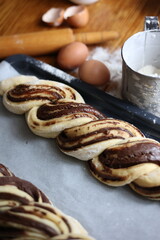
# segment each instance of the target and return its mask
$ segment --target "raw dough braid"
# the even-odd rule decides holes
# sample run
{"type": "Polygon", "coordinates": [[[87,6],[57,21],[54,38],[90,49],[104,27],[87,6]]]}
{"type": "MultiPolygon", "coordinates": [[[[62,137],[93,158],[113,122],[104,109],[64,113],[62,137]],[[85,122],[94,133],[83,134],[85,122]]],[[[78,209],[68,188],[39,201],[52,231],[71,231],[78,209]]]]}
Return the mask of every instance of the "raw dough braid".
{"type": "Polygon", "coordinates": [[[110,147],[105,150],[98,156],[89,161],[89,166],[92,173],[97,179],[106,184],[113,186],[120,186],[124,185],[129,184],[132,189],[138,193],[151,199],[155,199],[156,200],[160,199],[160,143],[152,139],[144,138],[129,138],[115,145],[110,147]]]}
{"type": "Polygon", "coordinates": [[[14,176],[14,175],[8,168],[1,164],[0,165],[0,177],[5,177],[14,176]]]}
{"type": "Polygon", "coordinates": [[[143,134],[134,126],[124,121],[109,118],[105,119],[94,121],[78,126],[64,130],[57,138],[57,142],[59,147],[61,151],[69,155],[82,160],[88,160],[93,158],[97,156],[106,149],[117,144],[127,138],[138,137],[143,137],[143,134]]]}
{"type": "Polygon", "coordinates": [[[85,123],[99,119],[103,119],[104,115],[99,112],[95,109],[89,105],[82,103],[76,103],[78,102],[72,100],[72,102],[67,100],[60,100],[56,102],[51,102],[44,104],[40,106],[33,107],[26,115],[26,120],[29,127],[31,131],[37,135],[44,137],[50,138],[54,138],[58,136],[60,132],[61,132],[65,129],[80,125],[84,123],[85,123]]]}
{"type": "MultiPolygon", "coordinates": [[[[35,236],[34,235],[34,239],[33,237],[15,237],[17,238],[13,237],[11,238],[10,236],[9,240],[10,239],[13,240],[43,240],[41,239],[50,240],[92,240],[94,239],[89,236],[82,234],[62,234],[55,237],[47,238],[41,238],[38,236],[39,237],[35,236]]],[[[3,238],[3,240],[8,240],[8,239],[8,238],[3,238]]]]}
{"type": "Polygon", "coordinates": [[[136,127],[124,121],[109,118],[90,122],[82,125],[64,130],[57,138],[58,145],[61,151],[80,160],[89,160],[89,167],[92,174],[100,181],[108,185],[115,186],[120,186],[128,184],[132,189],[138,193],[151,199],[160,200],[160,143],[152,139],[146,138],[144,136],[136,127]]]}
{"type": "MultiPolygon", "coordinates": [[[[44,239],[47,240],[92,240],[94,239],[89,236],[81,234],[62,234],[55,237],[47,238],[44,239]]],[[[32,237],[26,237],[10,238],[8,239],[15,240],[41,240],[45,238],[42,238],[34,236],[34,238],[32,237]]],[[[9,240],[4,238],[3,238],[3,240],[9,240]]]]}
{"type": "Polygon", "coordinates": [[[124,121],[105,117],[105,116],[92,107],[86,104],[80,94],[72,88],[64,84],[52,81],[44,80],[40,80],[31,76],[21,76],[19,77],[5,80],[0,83],[0,93],[3,97],[4,104],[9,111],[20,114],[25,113],[27,123],[32,132],[40,136],[48,138],[56,138],[59,149],[66,154],[82,160],[88,161],[90,171],[97,179],[106,184],[113,186],[120,186],[128,184],[136,192],[151,199],[160,199],[160,143],[152,139],[147,138],[134,126],[124,121]]]}
{"type": "Polygon", "coordinates": [[[57,208],[51,204],[51,203],[43,193],[31,183],[16,177],[4,165],[0,164],[0,173],[1,171],[0,180],[0,239],[6,240],[11,239],[17,240],[24,239],[33,240],[60,239],[74,239],[75,235],[80,240],[93,240],[93,238],[89,237],[86,231],[78,221],[71,217],[63,213],[57,208]]]}
{"type": "Polygon", "coordinates": [[[88,236],[87,236],[80,234],[71,234],[73,235],[69,234],[70,235],[62,234],[64,235],[59,235],[59,236],[48,239],[49,240],[90,240],[92,239],[88,236]]]}
{"type": "Polygon", "coordinates": [[[0,164],[0,208],[1,210],[5,209],[9,209],[9,208],[14,206],[18,206],[22,204],[27,204],[32,201],[32,202],[35,201],[40,203],[44,202],[46,203],[50,203],[50,202],[46,195],[42,192],[35,186],[31,183],[17,177],[7,168],[4,165],[0,164]]]}
{"type": "Polygon", "coordinates": [[[17,114],[22,114],[28,111],[33,107],[41,105],[48,102],[54,102],[59,99],[64,99],[75,100],[78,102],[84,102],[83,98],[81,96],[77,91],[70,87],[62,83],[57,82],[53,81],[43,80],[33,77],[27,76],[20,76],[13,78],[7,79],[1,82],[0,88],[0,92],[3,96],[3,102],[6,108],[10,111],[17,114]]]}

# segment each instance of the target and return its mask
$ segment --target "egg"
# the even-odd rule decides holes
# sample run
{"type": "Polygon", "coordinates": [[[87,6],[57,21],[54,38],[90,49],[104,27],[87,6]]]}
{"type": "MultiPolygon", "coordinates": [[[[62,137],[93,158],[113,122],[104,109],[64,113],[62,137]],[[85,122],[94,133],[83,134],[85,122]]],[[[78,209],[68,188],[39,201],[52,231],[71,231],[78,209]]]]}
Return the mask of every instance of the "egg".
{"type": "Polygon", "coordinates": [[[79,68],[78,72],[79,78],[83,81],[87,83],[98,87],[106,85],[110,80],[110,72],[108,68],[107,68],[105,64],[97,60],[87,60],[89,61],[85,61],[79,68]]]}
{"type": "Polygon", "coordinates": [[[65,20],[70,26],[78,28],[81,27],[83,27],[88,23],[89,19],[89,13],[87,7],[83,6],[84,5],[81,5],[77,6],[72,6],[67,8],[64,13],[64,18],[65,20]]]}
{"type": "Polygon", "coordinates": [[[86,59],[88,55],[89,51],[87,46],[81,42],[73,42],[65,46],[61,49],[60,50],[57,56],[57,63],[61,69],[71,70],[76,68],[80,66],[86,59]]]}

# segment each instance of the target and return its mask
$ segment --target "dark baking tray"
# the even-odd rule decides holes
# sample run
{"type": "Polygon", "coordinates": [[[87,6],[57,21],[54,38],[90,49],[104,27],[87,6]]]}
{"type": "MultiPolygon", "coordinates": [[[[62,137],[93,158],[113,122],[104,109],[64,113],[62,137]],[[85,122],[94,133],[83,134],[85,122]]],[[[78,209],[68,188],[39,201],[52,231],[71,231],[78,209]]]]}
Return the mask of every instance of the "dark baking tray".
{"type": "Polygon", "coordinates": [[[64,83],[69,85],[77,90],[83,97],[86,103],[92,105],[97,109],[102,112],[108,117],[110,117],[127,121],[133,124],[139,128],[145,135],[147,137],[153,138],[159,141],[160,139],[160,118],[141,109],[126,101],[118,99],[88,84],[83,82],[76,78],[62,71],[43,62],[37,60],[29,56],[25,55],[17,54],[19,55],[13,55],[5,59],[7,62],[21,74],[26,75],[34,75],[39,78],[52,80],[64,83]]]}

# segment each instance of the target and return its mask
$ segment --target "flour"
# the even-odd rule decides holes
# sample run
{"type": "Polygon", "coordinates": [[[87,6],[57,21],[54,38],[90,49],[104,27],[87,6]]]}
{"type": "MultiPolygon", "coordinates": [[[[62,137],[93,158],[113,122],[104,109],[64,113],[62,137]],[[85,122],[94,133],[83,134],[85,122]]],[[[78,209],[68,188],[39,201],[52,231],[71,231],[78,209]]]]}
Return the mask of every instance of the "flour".
{"type": "Polygon", "coordinates": [[[35,63],[35,60],[31,58],[25,60],[28,61],[28,62],[33,64],[37,66],[38,68],[43,69],[44,72],[47,72],[58,78],[59,78],[65,81],[66,82],[71,83],[71,81],[72,81],[76,78],[72,76],[59,69],[52,66],[46,63],[40,61],[36,61],[35,63]]]}
{"type": "Polygon", "coordinates": [[[160,79],[160,69],[157,68],[151,65],[147,65],[143,67],[138,71],[138,72],[145,75],[153,77],[159,77],[160,79]]]}

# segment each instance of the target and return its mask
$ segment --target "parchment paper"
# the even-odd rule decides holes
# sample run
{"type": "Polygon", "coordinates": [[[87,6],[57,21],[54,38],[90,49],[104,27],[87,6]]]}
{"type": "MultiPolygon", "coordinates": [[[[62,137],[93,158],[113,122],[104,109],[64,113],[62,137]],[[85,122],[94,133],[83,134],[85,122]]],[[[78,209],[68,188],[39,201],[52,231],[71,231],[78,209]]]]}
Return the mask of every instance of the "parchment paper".
{"type": "MultiPolygon", "coordinates": [[[[89,171],[86,163],[68,156],[60,152],[54,139],[47,139],[34,135],[28,128],[23,115],[16,115],[9,112],[4,108],[2,101],[2,97],[0,97],[0,162],[8,167],[18,176],[31,182],[41,189],[50,199],[55,205],[65,213],[74,217],[86,228],[90,235],[99,240],[146,240],[159,239],[160,232],[159,223],[160,209],[159,202],[151,201],[141,197],[127,187],[114,188],[106,186],[93,178],[89,171]]],[[[3,61],[0,65],[0,81],[1,79],[17,75],[17,73],[7,62],[3,61]]]]}

